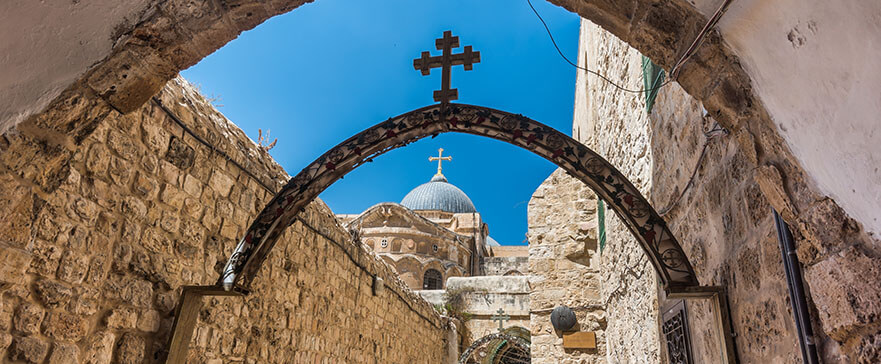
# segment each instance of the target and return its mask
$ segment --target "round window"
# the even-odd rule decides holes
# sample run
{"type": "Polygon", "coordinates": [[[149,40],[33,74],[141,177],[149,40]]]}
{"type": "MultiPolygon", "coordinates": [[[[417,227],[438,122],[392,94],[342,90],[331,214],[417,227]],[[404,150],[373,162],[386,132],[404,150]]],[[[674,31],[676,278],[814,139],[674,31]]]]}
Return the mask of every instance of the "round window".
{"type": "Polygon", "coordinates": [[[386,247],[388,246],[388,240],[386,239],[382,239],[381,242],[381,247],[385,248],[386,247]]]}
{"type": "Polygon", "coordinates": [[[432,247],[433,252],[438,252],[439,248],[438,245],[434,244],[432,247]]]}

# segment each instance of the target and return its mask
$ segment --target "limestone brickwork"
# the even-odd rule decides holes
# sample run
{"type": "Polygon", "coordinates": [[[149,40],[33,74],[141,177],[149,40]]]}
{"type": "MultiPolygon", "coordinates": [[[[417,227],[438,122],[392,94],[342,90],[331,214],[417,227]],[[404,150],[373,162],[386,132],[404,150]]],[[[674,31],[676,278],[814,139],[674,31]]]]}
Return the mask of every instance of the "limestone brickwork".
{"type": "Polygon", "coordinates": [[[493,319],[500,309],[510,318],[502,323],[505,329],[516,327],[529,331],[530,323],[529,313],[531,305],[529,277],[523,276],[483,276],[481,277],[453,277],[448,280],[447,295],[454,294],[461,296],[460,311],[467,313],[468,318],[464,325],[473,341],[490,334],[498,332],[499,322],[493,319]]]}
{"type": "MultiPolygon", "coordinates": [[[[680,201],[675,202],[688,182],[707,137],[704,132],[714,127],[714,119],[705,116],[700,104],[674,84],[662,89],[650,114],[646,110],[643,95],[625,93],[606,82],[579,71],[576,87],[576,105],[572,135],[612,162],[648,197],[657,210],[668,213],[664,217],[683,246],[703,285],[720,285],[728,289],[739,360],[745,363],[796,362],[799,352],[769,205],[760,191],[746,156],[738,152],[737,141],[729,135],[719,135],[711,140],[693,185],[680,201]]],[[[667,300],[659,290],[656,275],[641,249],[615,215],[610,210],[606,215],[607,242],[600,256],[601,284],[601,301],[609,322],[605,332],[608,363],[666,362],[666,353],[660,327],[661,314],[676,300],[667,300]]],[[[631,89],[642,89],[641,55],[621,41],[592,23],[583,20],[579,63],[631,89]]],[[[687,307],[692,347],[696,362],[721,362],[722,345],[720,331],[714,320],[715,313],[708,300],[687,300],[687,307]]],[[[552,175],[537,193],[545,199],[562,197],[572,193],[572,178],[552,175]]],[[[542,215],[559,213],[556,209],[535,210],[542,215]]],[[[573,209],[583,214],[591,212],[592,206],[573,209]]],[[[572,230],[582,221],[572,220],[572,230]]]]}
{"type": "MultiPolygon", "coordinates": [[[[186,131],[153,101],[123,116],[89,93],[68,93],[49,113],[21,124],[0,137],[0,254],[0,361],[14,363],[149,363],[162,361],[181,286],[212,284],[243,231],[288,174],[182,79],[174,79],[156,97],[191,131],[186,131]]],[[[410,293],[387,265],[352,240],[321,201],[315,201],[303,214],[305,223],[294,224],[273,251],[246,298],[208,298],[193,339],[192,362],[270,362],[437,363],[448,357],[448,324],[422,299],[410,293]],[[373,275],[384,279],[386,289],[373,295],[373,275]]]]}
{"type": "Polygon", "coordinates": [[[606,363],[607,342],[605,333],[607,320],[601,295],[600,251],[597,244],[596,225],[596,195],[582,183],[558,168],[534,193],[528,205],[529,270],[532,277],[531,308],[530,320],[532,339],[531,353],[533,363],[579,363],[592,364],[606,363]],[[564,350],[562,344],[562,333],[554,329],[550,321],[551,310],[563,304],[575,311],[578,322],[572,331],[593,331],[597,337],[597,350],[564,350]]]}
{"type": "MultiPolygon", "coordinates": [[[[656,273],[639,245],[624,225],[611,210],[606,215],[606,244],[600,256],[602,299],[608,320],[606,332],[608,363],[650,363],[662,362],[659,328],[659,305],[656,273]]],[[[573,136],[610,161],[651,201],[652,155],[648,136],[649,120],[645,112],[643,95],[623,93],[615,90],[613,86],[579,71],[577,76],[573,136]]],[[[612,79],[633,89],[642,89],[641,55],[625,43],[591,23],[582,20],[580,56],[579,62],[592,70],[611,75],[612,79]]]]}

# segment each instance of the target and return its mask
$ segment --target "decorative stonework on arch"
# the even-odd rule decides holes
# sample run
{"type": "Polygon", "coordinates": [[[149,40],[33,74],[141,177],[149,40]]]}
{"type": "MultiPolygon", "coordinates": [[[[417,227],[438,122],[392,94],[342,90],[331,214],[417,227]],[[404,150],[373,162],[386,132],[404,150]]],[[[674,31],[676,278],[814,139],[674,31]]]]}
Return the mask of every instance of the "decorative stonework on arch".
{"type": "Polygon", "coordinates": [[[666,288],[699,286],[692,267],[679,244],[662,219],[641,194],[614,166],[582,144],[562,133],[526,117],[484,107],[460,104],[438,104],[419,109],[391,118],[348,139],[327,152],[291,179],[260,213],[246,232],[230,258],[218,283],[228,289],[235,287],[246,290],[283,231],[296,220],[299,213],[323,191],[350,171],[386,152],[426,137],[448,132],[458,132],[484,136],[507,142],[531,151],[559,166],[594,190],[618,215],[640,243],[658,273],[660,282],[666,288]],[[445,105],[448,117],[441,117],[441,110],[445,105]]]}

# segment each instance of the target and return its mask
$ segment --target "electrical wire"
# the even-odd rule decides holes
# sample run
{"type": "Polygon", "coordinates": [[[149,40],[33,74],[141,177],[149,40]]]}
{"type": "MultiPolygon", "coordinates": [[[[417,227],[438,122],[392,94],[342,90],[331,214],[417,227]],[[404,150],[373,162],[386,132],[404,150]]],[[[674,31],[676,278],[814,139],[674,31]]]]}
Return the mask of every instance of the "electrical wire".
{"type": "Polygon", "coordinates": [[[709,131],[704,131],[705,140],[699,157],[696,163],[692,173],[687,183],[680,194],[678,196],[668,207],[658,211],[659,216],[663,217],[674,208],[675,208],[686,193],[693,185],[698,171],[706,154],[709,145],[712,140],[719,136],[728,134],[728,131],[723,128],[716,121],[714,125],[709,131]]]}
{"type": "Polygon", "coordinates": [[[711,18],[710,18],[701,31],[680,59],[670,71],[671,79],[677,79],[682,65],[689,60],[699,47],[703,44],[705,37],[713,27],[715,27],[722,16],[727,10],[733,0],[725,0],[720,6],[711,18]]]}
{"type": "Polygon", "coordinates": [[[690,58],[703,43],[706,35],[718,22],[721,17],[727,10],[733,0],[725,0],[706,24],[698,35],[686,51],[679,59],[671,70],[669,78],[661,84],[651,88],[638,90],[634,90],[626,88],[614,82],[604,75],[584,67],[578,65],[565,56],[556,42],[546,22],[535,8],[530,0],[526,0],[531,9],[538,18],[544,27],[553,45],[561,57],[572,66],[596,76],[620,90],[625,92],[636,93],[641,93],[655,91],[667,85],[676,80],[681,70],[681,66],[690,58]]]}

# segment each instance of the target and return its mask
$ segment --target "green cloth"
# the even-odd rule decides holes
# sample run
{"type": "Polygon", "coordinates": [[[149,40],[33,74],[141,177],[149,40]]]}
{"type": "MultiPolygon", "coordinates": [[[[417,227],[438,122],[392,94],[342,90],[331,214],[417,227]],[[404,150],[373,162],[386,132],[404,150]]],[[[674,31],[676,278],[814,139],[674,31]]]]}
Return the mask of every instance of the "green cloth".
{"type": "Polygon", "coordinates": [[[665,76],[664,70],[659,66],[651,61],[648,57],[642,56],[643,77],[646,102],[646,109],[647,113],[650,113],[659,90],[657,87],[662,84],[665,76]]]}

